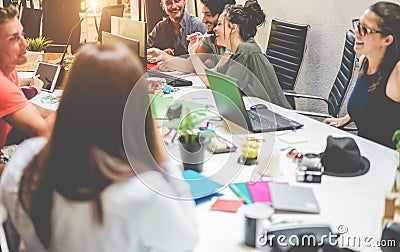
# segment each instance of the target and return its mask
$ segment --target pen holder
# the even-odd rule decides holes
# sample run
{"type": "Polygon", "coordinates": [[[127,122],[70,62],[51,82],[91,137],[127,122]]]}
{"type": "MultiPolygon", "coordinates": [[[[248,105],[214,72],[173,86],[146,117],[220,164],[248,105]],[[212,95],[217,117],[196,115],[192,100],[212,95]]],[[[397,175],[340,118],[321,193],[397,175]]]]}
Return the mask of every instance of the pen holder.
{"type": "Polygon", "coordinates": [[[154,94],[160,96],[164,95],[163,94],[163,89],[164,89],[166,85],[166,81],[164,78],[152,77],[148,77],[147,79],[149,92],[150,94],[154,94]]]}

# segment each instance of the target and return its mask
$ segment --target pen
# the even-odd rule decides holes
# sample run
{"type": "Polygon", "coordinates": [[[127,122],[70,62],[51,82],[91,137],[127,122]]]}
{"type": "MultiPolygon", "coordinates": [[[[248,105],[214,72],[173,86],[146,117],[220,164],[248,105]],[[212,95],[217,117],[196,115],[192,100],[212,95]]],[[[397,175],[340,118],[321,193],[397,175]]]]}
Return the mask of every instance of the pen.
{"type": "Polygon", "coordinates": [[[207,37],[218,36],[218,34],[213,34],[207,33],[201,36],[204,38],[207,37]]]}
{"type": "MultiPolygon", "coordinates": [[[[201,37],[204,38],[209,37],[218,36],[218,34],[208,33],[204,33],[206,34],[202,34],[201,37]]],[[[188,35],[187,38],[187,40],[195,39],[197,37],[195,36],[200,36],[200,34],[197,34],[197,33],[193,35],[188,35]]]]}

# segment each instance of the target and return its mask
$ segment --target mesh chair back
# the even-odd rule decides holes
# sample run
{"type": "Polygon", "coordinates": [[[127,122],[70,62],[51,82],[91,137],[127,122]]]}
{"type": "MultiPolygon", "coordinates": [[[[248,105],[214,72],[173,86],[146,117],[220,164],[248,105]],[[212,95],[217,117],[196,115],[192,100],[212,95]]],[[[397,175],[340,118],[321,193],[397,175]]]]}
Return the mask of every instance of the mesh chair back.
{"type": "Polygon", "coordinates": [[[346,39],[343,52],[340,68],[328,97],[328,111],[331,116],[337,117],[339,113],[345,97],[347,92],[350,85],[354,70],[356,52],[354,50],[355,38],[354,33],[350,30],[346,32],[346,39]]]}
{"type": "Polygon", "coordinates": [[[309,26],[310,25],[293,23],[273,18],[271,23],[271,27],[266,54],[268,59],[274,68],[280,84],[283,90],[293,90],[296,84],[296,82],[303,59],[303,57],[306,47],[306,39],[309,26]]]}

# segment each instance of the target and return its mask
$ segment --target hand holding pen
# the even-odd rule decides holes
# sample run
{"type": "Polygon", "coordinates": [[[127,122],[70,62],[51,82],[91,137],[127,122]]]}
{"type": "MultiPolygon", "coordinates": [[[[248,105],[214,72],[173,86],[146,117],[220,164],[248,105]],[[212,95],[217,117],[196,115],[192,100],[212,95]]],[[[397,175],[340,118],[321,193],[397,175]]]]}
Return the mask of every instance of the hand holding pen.
{"type": "Polygon", "coordinates": [[[203,38],[215,36],[217,35],[212,33],[207,33],[203,34],[199,32],[194,32],[196,33],[193,33],[189,35],[187,35],[187,41],[188,39],[191,43],[193,42],[198,38],[203,38]]]}

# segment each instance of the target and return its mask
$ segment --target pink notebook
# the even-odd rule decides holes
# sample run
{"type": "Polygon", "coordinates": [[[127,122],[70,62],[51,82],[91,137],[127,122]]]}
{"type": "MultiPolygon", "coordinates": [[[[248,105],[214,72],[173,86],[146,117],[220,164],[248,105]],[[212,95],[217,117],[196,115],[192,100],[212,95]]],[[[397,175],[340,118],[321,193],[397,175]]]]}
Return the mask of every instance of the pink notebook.
{"type": "MultiPolygon", "coordinates": [[[[263,181],[258,181],[254,182],[246,182],[247,186],[252,198],[253,202],[257,202],[261,203],[272,204],[272,200],[269,187],[269,183],[275,183],[277,182],[263,181]]],[[[288,184],[286,183],[279,183],[282,184],[288,184]]]]}

